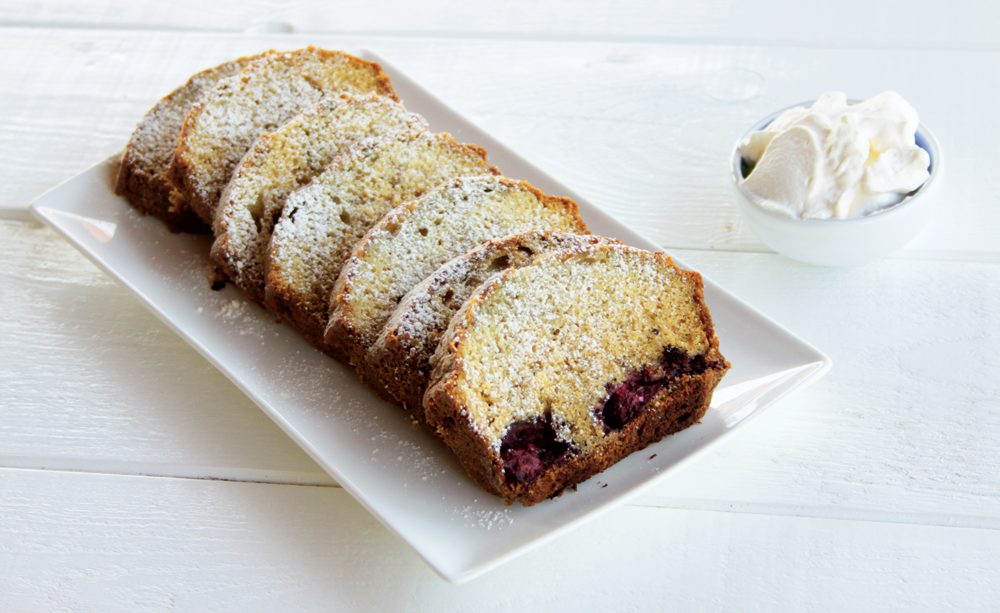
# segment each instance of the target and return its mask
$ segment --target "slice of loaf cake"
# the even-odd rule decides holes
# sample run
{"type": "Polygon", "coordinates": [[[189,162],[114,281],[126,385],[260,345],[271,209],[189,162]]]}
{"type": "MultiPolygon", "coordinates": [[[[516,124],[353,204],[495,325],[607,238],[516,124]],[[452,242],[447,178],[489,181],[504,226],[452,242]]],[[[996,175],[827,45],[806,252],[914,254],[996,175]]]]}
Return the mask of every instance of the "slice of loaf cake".
{"type": "Polygon", "coordinates": [[[331,290],[352,247],[389,211],[407,201],[416,199],[450,179],[461,176],[496,175],[499,171],[486,163],[486,151],[474,145],[460,145],[448,134],[407,131],[361,141],[336,158],[331,165],[309,183],[290,194],[273,233],[266,262],[267,278],[265,304],[270,310],[289,322],[318,347],[341,358],[322,341],[329,315],[331,290]]]}
{"type": "Polygon", "coordinates": [[[370,370],[378,374],[381,384],[411,415],[418,424],[424,422],[423,399],[431,374],[430,360],[452,317],[478,287],[490,277],[506,269],[526,266],[542,254],[557,250],[616,241],[597,236],[542,232],[529,232],[486,242],[468,253],[453,259],[442,266],[408,292],[395,310],[366,355],[370,370]]]}
{"type": "Polygon", "coordinates": [[[616,245],[570,249],[541,256],[530,266],[506,271],[482,286],[453,318],[433,358],[432,382],[424,400],[426,420],[455,452],[470,475],[489,492],[528,506],[558,495],[632,453],[699,421],[708,409],[714,389],[730,366],[721,354],[704,298],[700,274],[681,270],[665,255],[616,245]]]}
{"type": "Polygon", "coordinates": [[[385,399],[395,401],[379,384],[378,376],[368,366],[365,355],[405,294],[444,263],[492,238],[538,230],[550,230],[569,233],[587,233],[586,226],[579,216],[576,204],[570,200],[545,195],[528,184],[503,177],[460,178],[416,201],[401,205],[387,215],[354,247],[334,287],[331,299],[331,316],[325,335],[326,342],[347,356],[363,380],[385,399]]]}
{"type": "Polygon", "coordinates": [[[207,223],[212,224],[221,193],[242,157],[261,134],[275,130],[302,110],[318,102],[323,96],[342,93],[377,93],[398,100],[388,77],[376,63],[368,62],[339,51],[329,51],[311,47],[299,51],[268,54],[253,62],[237,75],[223,80],[198,103],[192,107],[186,118],[167,177],[193,210],[207,223]]]}
{"type": "Polygon", "coordinates": [[[235,60],[198,73],[157,103],[145,116],[134,131],[124,152],[117,179],[115,191],[143,214],[150,214],[162,220],[171,231],[208,233],[212,228],[185,205],[180,194],[175,191],[167,178],[167,172],[177,146],[184,119],[193,104],[225,78],[235,75],[251,62],[263,57],[259,55],[235,60]]]}
{"type": "Polygon", "coordinates": [[[289,194],[321,172],[341,152],[362,139],[403,130],[425,130],[426,122],[418,115],[409,113],[398,103],[377,94],[358,95],[343,94],[327,98],[301,112],[275,131],[261,135],[236,168],[221,197],[214,224],[215,240],[211,253],[213,260],[249,298],[263,303],[265,291],[265,262],[272,231],[289,194]]]}

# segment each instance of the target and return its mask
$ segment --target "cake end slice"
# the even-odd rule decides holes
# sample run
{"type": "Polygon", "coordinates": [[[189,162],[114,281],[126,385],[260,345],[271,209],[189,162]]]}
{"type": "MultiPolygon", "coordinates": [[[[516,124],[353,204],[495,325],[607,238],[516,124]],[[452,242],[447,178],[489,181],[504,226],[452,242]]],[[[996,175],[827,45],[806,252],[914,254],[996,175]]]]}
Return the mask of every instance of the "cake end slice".
{"type": "Polygon", "coordinates": [[[713,391],[730,366],[721,353],[704,297],[700,274],[679,269],[666,255],[618,245],[596,245],[546,254],[527,267],[507,271],[482,286],[453,318],[432,359],[433,372],[424,403],[426,421],[454,451],[470,476],[492,494],[530,506],[560,494],[639,450],[698,422],[708,410],[713,391]]]}

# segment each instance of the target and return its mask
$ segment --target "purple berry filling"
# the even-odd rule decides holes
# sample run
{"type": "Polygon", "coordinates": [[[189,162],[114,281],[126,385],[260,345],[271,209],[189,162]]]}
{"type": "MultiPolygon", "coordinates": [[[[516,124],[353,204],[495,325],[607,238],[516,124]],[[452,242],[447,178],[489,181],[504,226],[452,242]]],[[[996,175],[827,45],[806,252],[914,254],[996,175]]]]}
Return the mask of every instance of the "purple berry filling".
{"type": "MultiPolygon", "coordinates": [[[[717,365],[715,361],[706,360],[702,355],[690,356],[682,350],[674,347],[666,347],[659,364],[635,373],[624,382],[616,386],[609,385],[609,396],[602,407],[596,409],[597,416],[608,430],[619,430],[639,416],[656,394],[673,383],[677,378],[686,375],[698,375],[717,365]]],[[[569,443],[558,440],[549,414],[535,419],[516,422],[509,427],[501,442],[500,453],[507,483],[529,484],[536,480],[551,467],[570,452],[569,443]]]]}
{"type": "Polygon", "coordinates": [[[666,347],[659,365],[635,373],[624,382],[615,387],[609,386],[609,396],[602,407],[597,410],[598,415],[605,427],[611,430],[619,430],[639,416],[650,400],[677,378],[684,375],[699,375],[714,365],[701,355],[689,356],[683,350],[673,347],[666,347]]]}
{"type": "Polygon", "coordinates": [[[527,484],[536,480],[569,450],[569,444],[557,439],[555,430],[551,422],[551,415],[532,420],[516,422],[510,426],[501,443],[501,458],[504,464],[505,479],[509,483],[527,484]]]}

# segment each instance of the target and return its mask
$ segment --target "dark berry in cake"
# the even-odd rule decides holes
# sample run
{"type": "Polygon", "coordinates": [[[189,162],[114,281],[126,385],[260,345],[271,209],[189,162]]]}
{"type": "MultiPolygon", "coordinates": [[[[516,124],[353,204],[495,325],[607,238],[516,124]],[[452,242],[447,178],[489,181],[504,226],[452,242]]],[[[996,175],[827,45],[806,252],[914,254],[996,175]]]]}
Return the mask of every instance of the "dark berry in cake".
{"type": "Polygon", "coordinates": [[[550,417],[542,417],[529,421],[523,421],[512,424],[503,438],[501,446],[501,457],[504,463],[505,478],[510,483],[520,483],[525,484],[533,482],[569,450],[569,445],[558,439],[550,417]]]}

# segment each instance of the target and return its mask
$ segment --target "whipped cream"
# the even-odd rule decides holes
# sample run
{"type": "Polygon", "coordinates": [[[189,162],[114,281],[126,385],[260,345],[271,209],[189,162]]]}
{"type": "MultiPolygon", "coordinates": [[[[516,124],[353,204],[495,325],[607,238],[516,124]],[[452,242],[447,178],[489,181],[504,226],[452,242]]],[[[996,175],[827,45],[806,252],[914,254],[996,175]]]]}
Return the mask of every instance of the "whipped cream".
{"type": "Polygon", "coordinates": [[[871,215],[897,203],[928,180],[929,154],[914,143],[919,118],[915,109],[896,93],[889,91],[857,104],[849,106],[844,93],[832,92],[820,97],[811,108],[797,107],[786,111],[761,131],[753,132],[739,144],[739,150],[747,164],[754,166],[750,175],[741,181],[745,193],[760,206],[798,218],[841,219],[871,215]]]}

